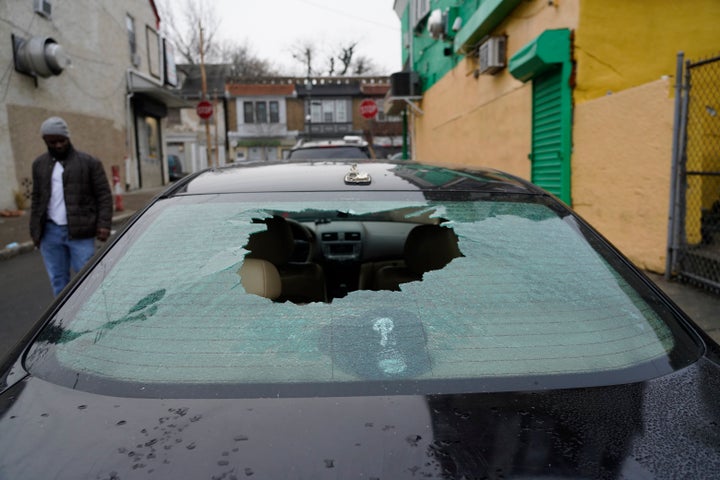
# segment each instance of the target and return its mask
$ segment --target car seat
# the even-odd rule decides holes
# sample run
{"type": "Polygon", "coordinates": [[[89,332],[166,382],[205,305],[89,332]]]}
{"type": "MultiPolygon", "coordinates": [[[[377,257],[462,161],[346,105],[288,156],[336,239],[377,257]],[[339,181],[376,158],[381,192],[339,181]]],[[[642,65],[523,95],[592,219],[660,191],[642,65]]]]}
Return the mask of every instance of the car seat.
{"type": "Polygon", "coordinates": [[[408,282],[421,280],[425,272],[441,269],[447,265],[452,259],[463,256],[458,247],[458,238],[452,229],[436,225],[419,225],[410,231],[405,241],[402,261],[395,261],[381,262],[377,264],[362,265],[360,284],[362,289],[377,290],[400,290],[400,284],[408,282]]]}
{"type": "Polygon", "coordinates": [[[295,244],[291,226],[283,217],[275,216],[259,221],[266,224],[267,230],[251,234],[246,248],[250,252],[246,255],[246,259],[258,259],[265,260],[273,264],[278,271],[281,282],[281,292],[277,301],[291,301],[295,303],[305,303],[321,301],[327,301],[324,271],[319,264],[308,261],[291,261],[295,244]]]}
{"type": "Polygon", "coordinates": [[[266,260],[250,258],[246,258],[243,263],[239,271],[242,285],[247,293],[257,295],[274,300],[278,298],[281,294],[281,279],[277,268],[270,262],[266,260]]]}

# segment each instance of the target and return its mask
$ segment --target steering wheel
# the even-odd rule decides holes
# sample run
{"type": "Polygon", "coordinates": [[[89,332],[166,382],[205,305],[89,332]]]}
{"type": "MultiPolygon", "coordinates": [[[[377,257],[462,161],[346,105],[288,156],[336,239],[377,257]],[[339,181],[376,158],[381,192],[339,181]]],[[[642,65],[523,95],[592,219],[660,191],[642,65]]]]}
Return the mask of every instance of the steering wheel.
{"type": "Polygon", "coordinates": [[[290,260],[292,262],[312,262],[315,256],[317,246],[316,235],[313,230],[296,220],[285,217],[285,218],[291,229],[294,242],[294,248],[290,260]]]}

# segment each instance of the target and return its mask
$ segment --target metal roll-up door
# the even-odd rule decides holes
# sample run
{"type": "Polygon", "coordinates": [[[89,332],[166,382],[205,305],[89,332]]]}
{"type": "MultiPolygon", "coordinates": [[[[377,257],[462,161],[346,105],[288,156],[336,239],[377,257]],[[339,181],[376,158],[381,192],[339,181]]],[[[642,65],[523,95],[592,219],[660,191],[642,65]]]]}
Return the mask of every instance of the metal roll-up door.
{"type": "Polygon", "coordinates": [[[562,92],[561,88],[562,76],[562,70],[559,66],[533,79],[533,89],[531,175],[532,182],[560,197],[562,196],[562,174],[563,170],[562,139],[562,92]]]}

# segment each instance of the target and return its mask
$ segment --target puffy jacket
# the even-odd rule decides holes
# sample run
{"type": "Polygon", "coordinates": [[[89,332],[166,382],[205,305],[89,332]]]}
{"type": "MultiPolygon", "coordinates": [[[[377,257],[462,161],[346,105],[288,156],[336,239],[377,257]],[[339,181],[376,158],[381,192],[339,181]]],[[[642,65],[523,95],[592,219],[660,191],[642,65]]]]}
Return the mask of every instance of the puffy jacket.
{"type": "MultiPolygon", "coordinates": [[[[88,154],[73,149],[64,162],[63,183],[69,236],[76,239],[94,237],[98,228],[111,228],[113,205],[112,195],[104,167],[100,161],[88,154]]],[[[30,232],[32,239],[36,241],[42,238],[44,226],[47,220],[47,211],[51,193],[51,180],[54,161],[48,152],[34,160],[32,167],[33,186],[30,224],[30,232]]]]}

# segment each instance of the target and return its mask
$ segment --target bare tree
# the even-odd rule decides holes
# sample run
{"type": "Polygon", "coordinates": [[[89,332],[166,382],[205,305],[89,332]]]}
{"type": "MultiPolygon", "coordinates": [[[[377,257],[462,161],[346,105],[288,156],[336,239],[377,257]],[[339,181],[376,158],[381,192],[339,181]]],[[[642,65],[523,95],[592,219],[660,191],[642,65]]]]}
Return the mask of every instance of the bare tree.
{"type": "Polygon", "coordinates": [[[229,64],[231,67],[232,76],[236,78],[243,77],[245,78],[278,75],[278,71],[270,62],[255,55],[247,44],[238,44],[234,42],[225,42],[220,45],[218,62],[225,64],[229,64]]]}
{"type": "Polygon", "coordinates": [[[375,75],[378,73],[378,69],[374,63],[369,57],[363,55],[355,58],[352,71],[354,75],[375,75]]]}
{"type": "Polygon", "coordinates": [[[357,55],[357,50],[358,42],[352,41],[340,46],[336,53],[322,55],[318,54],[318,48],[312,41],[306,40],[295,44],[298,45],[291,52],[292,57],[302,64],[307,76],[319,75],[325,74],[329,76],[364,75],[371,75],[376,73],[377,69],[369,57],[361,55],[357,55]],[[328,70],[317,69],[314,62],[318,61],[318,57],[323,58],[328,70]]]}
{"type": "Polygon", "coordinates": [[[309,77],[314,75],[316,71],[313,67],[313,62],[316,57],[316,46],[309,39],[301,42],[296,43],[294,48],[292,48],[290,52],[292,57],[303,65],[307,76],[309,77]]]}
{"type": "Polygon", "coordinates": [[[227,64],[231,66],[232,75],[236,77],[252,77],[265,76],[278,74],[270,62],[255,55],[247,44],[242,44],[229,40],[219,40],[215,34],[219,29],[220,21],[214,5],[211,0],[159,0],[156,4],[160,11],[162,29],[175,45],[182,59],[179,63],[200,64],[200,27],[203,33],[203,52],[206,63],[227,64]]]}
{"type": "Polygon", "coordinates": [[[342,69],[338,75],[343,76],[349,71],[353,61],[353,56],[358,42],[354,42],[343,47],[342,45],[340,48],[340,52],[337,57],[342,65],[342,69]]]}
{"type": "Polygon", "coordinates": [[[202,0],[159,0],[156,4],[160,10],[161,28],[174,44],[182,58],[181,63],[196,64],[200,62],[200,28],[203,33],[203,53],[207,61],[211,62],[215,60],[219,53],[219,46],[216,37],[220,21],[212,3],[202,0]]]}

